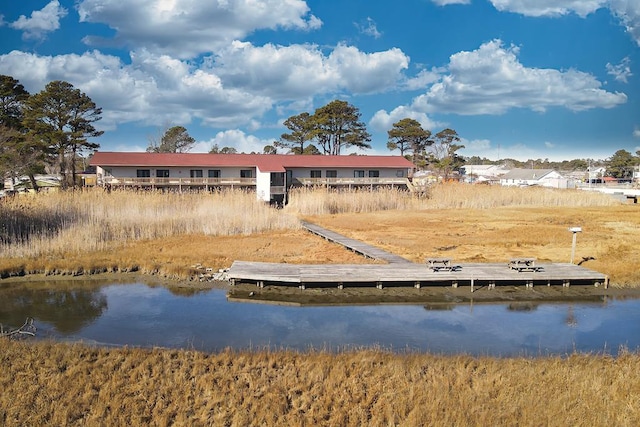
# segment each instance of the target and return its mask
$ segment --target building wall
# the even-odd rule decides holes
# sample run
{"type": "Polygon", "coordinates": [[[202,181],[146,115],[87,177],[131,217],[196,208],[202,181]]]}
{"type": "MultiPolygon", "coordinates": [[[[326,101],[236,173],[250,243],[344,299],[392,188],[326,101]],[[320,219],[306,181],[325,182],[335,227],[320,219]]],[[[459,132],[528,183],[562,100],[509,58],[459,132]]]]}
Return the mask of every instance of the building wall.
{"type": "Polygon", "coordinates": [[[256,191],[258,200],[261,200],[269,203],[271,195],[270,193],[271,173],[269,172],[261,172],[258,170],[256,177],[256,191]]]}
{"type": "Polygon", "coordinates": [[[338,178],[354,178],[354,170],[364,170],[365,174],[365,178],[369,177],[369,171],[372,170],[379,171],[379,178],[397,178],[396,171],[402,171],[402,178],[406,178],[409,170],[400,168],[401,169],[395,168],[390,169],[384,168],[333,168],[327,167],[323,168],[317,167],[319,168],[287,168],[292,171],[292,176],[294,179],[299,178],[310,178],[312,170],[321,170],[321,178],[326,178],[326,170],[335,170],[338,178]]]}
{"type": "Polygon", "coordinates": [[[208,170],[220,170],[220,178],[240,178],[240,170],[251,169],[254,176],[255,176],[256,167],[237,168],[211,167],[203,167],[199,166],[189,167],[145,167],[108,167],[104,168],[97,165],[96,171],[99,177],[111,176],[115,178],[136,178],[137,169],[146,169],[150,170],[150,178],[156,177],[156,170],[160,169],[169,170],[169,178],[190,178],[190,170],[203,170],[203,178],[208,178],[208,170]],[[111,172],[106,173],[105,169],[111,172]]]}

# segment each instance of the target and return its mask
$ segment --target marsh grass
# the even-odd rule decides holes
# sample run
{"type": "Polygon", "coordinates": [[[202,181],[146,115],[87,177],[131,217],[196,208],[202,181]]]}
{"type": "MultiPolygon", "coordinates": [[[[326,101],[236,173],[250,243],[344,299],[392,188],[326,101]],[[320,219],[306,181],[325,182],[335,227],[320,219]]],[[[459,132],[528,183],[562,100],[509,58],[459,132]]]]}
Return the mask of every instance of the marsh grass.
{"type": "Polygon", "coordinates": [[[579,236],[578,256],[596,257],[587,266],[609,275],[614,283],[629,286],[640,285],[640,214],[636,206],[623,205],[607,195],[579,191],[455,184],[433,186],[427,199],[396,189],[330,191],[324,188],[298,189],[293,192],[290,204],[283,210],[273,209],[255,199],[255,194],[239,191],[212,193],[173,193],[93,190],[24,196],[0,201],[0,277],[35,273],[75,275],[105,272],[137,271],[180,279],[191,279],[197,273],[191,266],[197,264],[215,268],[227,268],[236,260],[297,263],[368,263],[356,254],[312,236],[300,229],[298,217],[304,217],[334,230],[418,262],[426,257],[445,255],[461,262],[498,262],[516,256],[533,256],[542,261],[568,262],[567,226],[582,225],[586,231],[579,236]]]}
{"type": "Polygon", "coordinates": [[[241,191],[226,191],[214,193],[175,193],[115,191],[108,193],[98,189],[88,191],[66,192],[9,198],[0,205],[0,222],[2,226],[0,237],[0,252],[6,257],[39,257],[59,254],[109,250],[131,241],[155,240],[182,235],[224,236],[235,235],[246,235],[268,231],[300,228],[296,217],[282,214],[257,201],[254,194],[241,191]]]}
{"type": "Polygon", "coordinates": [[[290,201],[286,209],[304,215],[320,215],[346,213],[357,213],[393,210],[461,209],[488,209],[507,206],[550,207],[598,207],[619,205],[621,203],[605,194],[575,190],[563,190],[538,187],[525,188],[448,183],[431,186],[426,197],[418,197],[413,193],[392,188],[367,189],[369,188],[335,190],[322,187],[309,188],[307,187],[295,189],[291,192],[290,201]]]}
{"type": "Polygon", "coordinates": [[[11,342],[3,341],[0,346],[0,424],[7,426],[38,425],[167,425],[356,426],[369,425],[384,426],[459,425],[470,426],[509,425],[634,426],[640,424],[640,355],[624,351],[616,358],[605,355],[569,355],[565,357],[517,357],[505,359],[487,357],[449,356],[409,353],[400,354],[374,349],[331,352],[321,351],[298,352],[286,350],[223,351],[213,354],[184,350],[122,348],[110,349],[64,344],[11,342]]]}

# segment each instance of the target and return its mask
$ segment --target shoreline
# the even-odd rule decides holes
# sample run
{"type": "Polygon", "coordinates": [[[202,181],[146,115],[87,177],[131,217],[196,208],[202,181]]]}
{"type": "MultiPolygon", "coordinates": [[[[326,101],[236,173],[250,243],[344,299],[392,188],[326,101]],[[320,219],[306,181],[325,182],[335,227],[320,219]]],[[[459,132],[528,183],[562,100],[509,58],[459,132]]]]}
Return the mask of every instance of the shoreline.
{"type": "Polygon", "coordinates": [[[0,286],[17,283],[39,285],[46,288],[54,288],[64,282],[71,283],[85,282],[89,285],[123,284],[139,282],[152,286],[160,286],[195,291],[204,291],[212,289],[226,290],[229,302],[243,302],[302,306],[325,305],[370,305],[393,304],[426,304],[441,308],[451,305],[481,303],[506,303],[525,304],[529,303],[602,302],[610,298],[617,299],[640,298],[640,288],[621,287],[611,283],[606,290],[603,286],[577,285],[569,287],[540,285],[533,288],[523,286],[503,285],[490,289],[486,287],[477,287],[473,293],[467,285],[456,288],[448,286],[424,286],[419,289],[411,287],[387,287],[380,289],[373,287],[346,287],[342,289],[322,287],[312,287],[302,290],[292,286],[267,286],[260,288],[254,285],[243,283],[232,285],[227,281],[200,281],[196,279],[179,279],[137,272],[118,272],[75,275],[61,275],[29,274],[8,277],[0,280],[0,286]]]}

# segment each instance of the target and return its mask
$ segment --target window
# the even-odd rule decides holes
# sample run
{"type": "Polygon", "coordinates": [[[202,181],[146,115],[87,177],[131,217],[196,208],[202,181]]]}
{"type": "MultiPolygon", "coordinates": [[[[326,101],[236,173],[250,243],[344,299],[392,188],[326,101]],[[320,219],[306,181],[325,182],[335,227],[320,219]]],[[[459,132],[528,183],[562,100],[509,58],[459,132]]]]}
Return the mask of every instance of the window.
{"type": "Polygon", "coordinates": [[[157,169],[156,172],[156,177],[161,178],[168,178],[170,175],[169,170],[161,169],[157,169]]]}
{"type": "Polygon", "coordinates": [[[396,170],[396,177],[404,177],[404,170],[396,170]]]}
{"type": "Polygon", "coordinates": [[[221,176],[221,171],[219,170],[208,170],[208,178],[220,178],[221,176]]]}
{"type": "Polygon", "coordinates": [[[379,178],[380,175],[378,170],[370,170],[368,174],[369,177],[372,178],[379,178]]]}
{"type": "Polygon", "coordinates": [[[202,178],[203,176],[203,171],[201,170],[190,170],[190,177],[193,178],[202,178]]]}
{"type": "Polygon", "coordinates": [[[365,176],[365,171],[363,170],[354,170],[354,177],[357,178],[364,178],[365,176]]]}
{"type": "Polygon", "coordinates": [[[326,170],[325,175],[328,178],[337,178],[337,171],[335,170],[326,170]]]}
{"type": "Polygon", "coordinates": [[[313,178],[320,178],[322,177],[321,172],[321,170],[311,170],[310,173],[310,177],[313,178]]]}
{"type": "Polygon", "coordinates": [[[137,171],[136,169],[136,174],[137,178],[146,178],[150,177],[150,170],[148,169],[138,169],[137,171]]]}
{"type": "Polygon", "coordinates": [[[252,178],[253,176],[253,171],[250,169],[245,169],[240,171],[240,177],[243,178],[252,178]]]}

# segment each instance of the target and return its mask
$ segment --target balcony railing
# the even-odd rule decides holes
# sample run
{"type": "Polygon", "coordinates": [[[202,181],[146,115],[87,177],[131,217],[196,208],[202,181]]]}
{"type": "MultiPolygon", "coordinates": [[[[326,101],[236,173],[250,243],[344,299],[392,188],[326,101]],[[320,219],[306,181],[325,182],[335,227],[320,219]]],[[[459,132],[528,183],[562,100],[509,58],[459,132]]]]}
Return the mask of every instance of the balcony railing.
{"type": "Polygon", "coordinates": [[[146,178],[115,177],[103,177],[99,183],[115,186],[132,186],[155,187],[169,187],[192,186],[255,186],[256,182],[255,178],[235,178],[231,177],[227,178],[146,178]]]}
{"type": "Polygon", "coordinates": [[[347,185],[408,185],[408,181],[406,177],[391,177],[381,178],[367,177],[357,178],[296,178],[300,184],[309,186],[318,185],[338,186],[347,185]]]}

